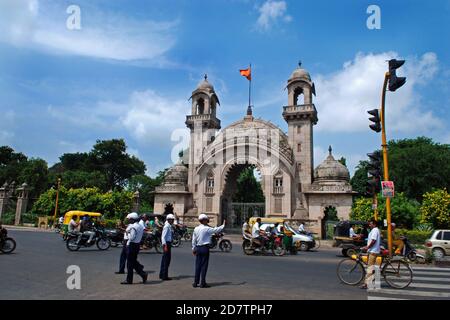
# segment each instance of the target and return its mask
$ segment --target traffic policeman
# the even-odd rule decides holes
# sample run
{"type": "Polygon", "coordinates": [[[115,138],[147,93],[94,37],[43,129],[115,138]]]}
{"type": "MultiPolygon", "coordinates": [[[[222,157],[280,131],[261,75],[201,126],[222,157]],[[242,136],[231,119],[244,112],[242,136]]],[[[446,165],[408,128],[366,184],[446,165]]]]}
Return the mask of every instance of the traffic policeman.
{"type": "Polygon", "coordinates": [[[139,252],[140,247],[140,243],[143,235],[144,229],[139,223],[139,218],[138,214],[133,212],[126,216],[130,223],[128,227],[127,226],[126,232],[128,237],[127,246],[127,254],[128,252],[127,261],[127,277],[125,281],[121,282],[121,284],[133,284],[133,269],[142,277],[143,283],[146,283],[148,275],[144,272],[143,267],[137,260],[139,252]]]}
{"type": "Polygon", "coordinates": [[[193,234],[192,241],[192,245],[193,255],[196,256],[195,269],[195,277],[193,285],[194,289],[200,285],[201,288],[206,288],[210,287],[206,282],[206,274],[208,269],[209,257],[209,252],[212,234],[220,232],[224,229],[226,221],[225,219],[222,225],[215,228],[208,226],[209,220],[208,216],[205,214],[200,214],[198,218],[200,225],[195,228],[193,234]]]}
{"type": "Polygon", "coordinates": [[[163,228],[161,239],[162,244],[163,248],[163,255],[162,257],[159,278],[164,281],[172,280],[168,275],[168,270],[170,265],[171,259],[171,247],[173,236],[173,231],[172,226],[174,222],[175,218],[173,214],[167,214],[166,221],[163,228]]]}

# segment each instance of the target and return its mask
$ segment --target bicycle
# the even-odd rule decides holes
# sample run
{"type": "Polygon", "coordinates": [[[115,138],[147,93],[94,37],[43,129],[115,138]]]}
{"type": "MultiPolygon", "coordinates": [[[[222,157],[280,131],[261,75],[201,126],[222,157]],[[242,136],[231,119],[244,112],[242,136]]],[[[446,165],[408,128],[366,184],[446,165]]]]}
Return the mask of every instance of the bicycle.
{"type": "MultiPolygon", "coordinates": [[[[399,289],[403,289],[409,286],[413,279],[413,271],[407,262],[402,258],[395,257],[391,258],[384,251],[383,254],[377,256],[377,262],[381,268],[381,274],[388,285],[393,288],[399,289]],[[380,257],[382,262],[378,263],[378,262],[380,257]]],[[[354,258],[347,258],[340,261],[337,267],[337,276],[342,282],[348,285],[358,285],[366,278],[366,270],[365,266],[368,264],[368,256],[360,253],[354,258]],[[362,258],[365,256],[367,257],[366,261],[362,258]]]]}

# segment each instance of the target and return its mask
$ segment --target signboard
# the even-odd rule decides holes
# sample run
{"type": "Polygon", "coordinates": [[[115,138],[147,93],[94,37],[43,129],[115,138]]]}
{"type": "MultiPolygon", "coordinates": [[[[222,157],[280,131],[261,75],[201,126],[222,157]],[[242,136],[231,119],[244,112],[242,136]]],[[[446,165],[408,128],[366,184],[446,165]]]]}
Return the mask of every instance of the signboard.
{"type": "Polygon", "coordinates": [[[383,197],[387,198],[391,198],[394,197],[394,185],[393,181],[382,181],[381,183],[382,189],[382,193],[383,197]]]}

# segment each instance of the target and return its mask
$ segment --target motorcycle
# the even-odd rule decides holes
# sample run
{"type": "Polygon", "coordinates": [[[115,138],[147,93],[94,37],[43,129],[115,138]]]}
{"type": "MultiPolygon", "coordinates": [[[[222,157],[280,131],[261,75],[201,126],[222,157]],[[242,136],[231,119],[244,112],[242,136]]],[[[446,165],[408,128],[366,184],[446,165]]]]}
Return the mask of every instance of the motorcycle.
{"type": "Polygon", "coordinates": [[[176,234],[179,236],[180,240],[183,238],[187,241],[191,241],[192,239],[192,234],[185,225],[176,225],[178,226],[174,226],[174,234],[176,234]]]}
{"type": "Polygon", "coordinates": [[[417,252],[416,250],[405,236],[403,236],[400,238],[404,243],[404,244],[401,255],[407,258],[409,261],[414,262],[416,261],[425,262],[425,257],[417,252]]]}
{"type": "Polygon", "coordinates": [[[106,229],[105,231],[106,235],[111,241],[111,245],[114,247],[118,247],[120,245],[118,244],[123,244],[124,237],[124,233],[122,230],[118,229],[106,229]]]}
{"type": "Polygon", "coordinates": [[[67,234],[66,246],[69,251],[78,251],[82,247],[90,247],[96,244],[97,248],[102,251],[109,249],[111,245],[111,241],[106,234],[104,230],[94,228],[95,235],[90,243],[88,243],[89,236],[82,234],[81,236],[77,233],[73,233],[71,232],[67,234]]]}
{"type": "Polygon", "coordinates": [[[0,235],[0,251],[6,254],[8,254],[12,253],[15,249],[16,247],[16,243],[14,239],[10,237],[7,237],[7,231],[6,229],[2,229],[2,233],[0,235]]]}
{"type": "Polygon", "coordinates": [[[232,244],[230,240],[222,238],[224,237],[224,233],[220,232],[219,233],[213,234],[211,237],[211,241],[210,246],[209,244],[210,249],[214,249],[218,246],[220,250],[224,252],[228,252],[232,250],[232,244]]]}
{"type": "Polygon", "coordinates": [[[141,245],[150,250],[154,248],[157,253],[162,253],[161,234],[158,232],[145,232],[143,236],[141,241],[141,245]]]}
{"type": "Polygon", "coordinates": [[[265,240],[263,245],[259,239],[255,239],[248,235],[244,233],[243,236],[243,242],[242,246],[244,254],[248,255],[252,255],[258,252],[262,252],[264,254],[271,251],[273,255],[278,256],[283,256],[286,251],[283,245],[283,234],[273,236],[269,235],[264,236],[265,240]]]}

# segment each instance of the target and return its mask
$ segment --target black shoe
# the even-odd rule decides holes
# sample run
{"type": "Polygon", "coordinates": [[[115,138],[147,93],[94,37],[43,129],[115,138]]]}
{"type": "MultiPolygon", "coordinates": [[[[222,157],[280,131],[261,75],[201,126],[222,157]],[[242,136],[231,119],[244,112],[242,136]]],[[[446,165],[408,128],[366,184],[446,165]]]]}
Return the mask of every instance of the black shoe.
{"type": "Polygon", "coordinates": [[[119,272],[115,272],[115,274],[125,274],[125,272],[123,271],[117,271],[119,272]]]}
{"type": "Polygon", "coordinates": [[[161,280],[166,281],[172,280],[172,278],[168,277],[166,278],[161,278],[161,280]]]}
{"type": "Polygon", "coordinates": [[[199,287],[204,288],[210,288],[211,286],[205,283],[206,284],[204,284],[199,287]]]}
{"type": "Polygon", "coordinates": [[[147,281],[148,275],[149,274],[145,273],[142,278],[143,278],[143,283],[144,285],[147,281]]]}
{"type": "Polygon", "coordinates": [[[192,284],[193,288],[197,288],[198,286],[198,285],[194,283],[192,284]]]}
{"type": "Polygon", "coordinates": [[[121,282],[122,285],[130,285],[133,283],[126,281],[121,282]]]}

